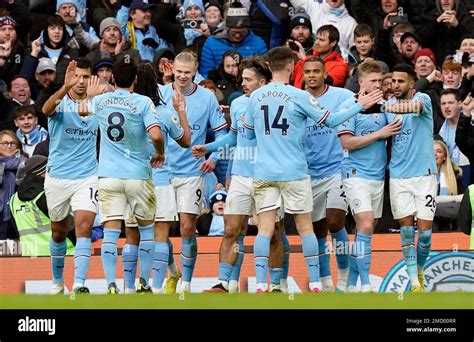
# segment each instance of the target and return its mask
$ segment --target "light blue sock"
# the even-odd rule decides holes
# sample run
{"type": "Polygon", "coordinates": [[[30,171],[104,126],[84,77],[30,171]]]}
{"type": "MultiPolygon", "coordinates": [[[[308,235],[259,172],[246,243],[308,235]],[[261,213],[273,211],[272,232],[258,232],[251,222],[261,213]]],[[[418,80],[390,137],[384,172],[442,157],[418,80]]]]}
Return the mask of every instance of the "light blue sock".
{"type": "Polygon", "coordinates": [[[282,279],[287,279],[288,277],[289,267],[290,247],[289,241],[286,235],[286,233],[284,229],[283,228],[281,237],[283,245],[283,262],[282,266],[283,270],[282,275],[282,279]]]}
{"type": "Polygon", "coordinates": [[[305,259],[307,266],[309,278],[309,282],[319,282],[320,280],[319,264],[318,251],[319,250],[318,245],[318,241],[314,233],[312,233],[301,237],[302,244],[302,248],[305,259]]]}
{"type": "Polygon", "coordinates": [[[330,254],[328,248],[327,237],[322,238],[318,239],[318,246],[319,254],[318,252],[319,261],[320,273],[320,277],[324,277],[329,276],[331,275],[330,266],[330,254]]]}
{"type": "Polygon", "coordinates": [[[167,268],[169,257],[169,248],[168,243],[162,242],[155,242],[155,253],[153,263],[153,278],[152,287],[154,288],[161,289],[162,287],[167,268]]]}
{"type": "Polygon", "coordinates": [[[241,234],[239,234],[237,242],[238,244],[239,249],[238,256],[237,260],[233,267],[232,274],[231,272],[230,280],[233,280],[238,281],[240,277],[240,272],[244,257],[244,239],[245,235],[241,234]]]}
{"type": "Polygon", "coordinates": [[[280,281],[282,278],[283,268],[270,268],[270,284],[276,285],[280,285],[280,281]]]}
{"type": "Polygon", "coordinates": [[[344,227],[335,233],[331,233],[332,240],[336,256],[337,263],[338,265],[338,269],[347,269],[349,266],[349,239],[346,228],[344,227]]]}
{"type": "Polygon", "coordinates": [[[182,242],[181,260],[182,268],[182,281],[191,282],[192,277],[195,265],[197,254],[197,242],[195,236],[190,239],[183,239],[182,242]]]}
{"type": "Polygon", "coordinates": [[[224,281],[228,283],[231,277],[231,275],[233,271],[234,266],[230,264],[222,262],[219,262],[219,274],[218,278],[220,281],[224,281]]]}
{"type": "Polygon", "coordinates": [[[67,251],[67,244],[66,240],[60,242],[56,242],[50,237],[50,247],[51,261],[53,278],[52,282],[55,284],[63,282],[64,259],[67,251]]]}
{"type": "Polygon", "coordinates": [[[432,235],[432,229],[424,231],[418,230],[417,256],[417,264],[421,269],[424,267],[426,260],[428,257],[430,252],[432,235]]]}
{"type": "Polygon", "coordinates": [[[84,284],[87,277],[87,273],[89,268],[91,252],[91,238],[81,237],[77,239],[74,255],[75,272],[74,279],[74,284],[84,284]]]}
{"type": "Polygon", "coordinates": [[[357,265],[358,269],[361,279],[361,284],[366,285],[370,284],[369,275],[371,259],[371,246],[372,234],[367,234],[359,232],[357,236],[357,242],[358,244],[356,252],[357,254],[357,265]]]}
{"type": "Polygon", "coordinates": [[[146,226],[139,226],[140,236],[140,240],[138,248],[138,256],[140,261],[139,268],[139,276],[145,280],[148,286],[150,274],[152,268],[155,251],[154,230],[154,225],[153,223],[146,226]]]}
{"type": "Polygon", "coordinates": [[[357,234],[351,247],[351,250],[349,262],[349,272],[347,282],[347,286],[356,286],[359,275],[358,267],[357,262],[357,257],[356,253],[357,249],[357,238],[358,240],[357,234]]]}
{"type": "Polygon", "coordinates": [[[402,249],[404,257],[408,275],[411,277],[417,277],[417,262],[416,258],[417,256],[416,249],[414,243],[414,238],[415,230],[414,226],[404,226],[400,228],[401,238],[402,249]]]}
{"type": "Polygon", "coordinates": [[[266,283],[268,265],[270,249],[270,238],[262,235],[257,235],[254,244],[254,254],[256,274],[257,282],[258,284],[262,283],[266,283]]]}
{"type": "Polygon", "coordinates": [[[168,265],[172,265],[175,261],[174,262],[173,249],[173,245],[170,239],[168,239],[167,242],[169,250],[168,263],[168,265]]]}
{"type": "Polygon", "coordinates": [[[129,289],[135,289],[135,284],[136,272],[138,256],[138,246],[131,244],[124,244],[122,251],[122,260],[124,272],[124,277],[125,287],[129,289]]]}
{"type": "Polygon", "coordinates": [[[115,283],[116,279],[117,250],[117,242],[119,238],[120,234],[120,229],[112,229],[104,228],[104,237],[101,250],[101,257],[107,284],[115,283]]]}

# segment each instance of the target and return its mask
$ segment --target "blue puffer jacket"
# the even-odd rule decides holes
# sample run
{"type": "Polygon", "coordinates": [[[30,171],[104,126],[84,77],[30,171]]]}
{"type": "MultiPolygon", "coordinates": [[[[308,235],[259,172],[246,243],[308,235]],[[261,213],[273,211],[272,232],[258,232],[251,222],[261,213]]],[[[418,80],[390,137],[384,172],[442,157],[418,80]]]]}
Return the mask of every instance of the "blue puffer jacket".
{"type": "Polygon", "coordinates": [[[207,78],[208,72],[211,70],[216,69],[219,65],[225,52],[231,50],[236,50],[245,58],[254,55],[264,55],[267,51],[266,45],[262,39],[249,30],[249,34],[245,38],[240,44],[234,44],[229,41],[226,34],[221,37],[215,36],[208,37],[203,47],[202,52],[199,72],[203,77],[207,78]]]}

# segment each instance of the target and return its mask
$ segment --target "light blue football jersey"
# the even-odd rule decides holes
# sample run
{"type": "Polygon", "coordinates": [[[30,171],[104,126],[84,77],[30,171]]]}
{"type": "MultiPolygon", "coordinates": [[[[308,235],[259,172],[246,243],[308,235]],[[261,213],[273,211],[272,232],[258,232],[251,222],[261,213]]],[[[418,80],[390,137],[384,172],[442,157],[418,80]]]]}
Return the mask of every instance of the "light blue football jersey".
{"type": "Polygon", "coordinates": [[[156,108],[150,98],[142,95],[124,90],[119,89],[112,92],[93,97],[90,111],[98,117],[101,135],[98,177],[105,177],[125,179],[151,179],[151,171],[150,156],[148,148],[148,130],[159,125],[156,108]]]}
{"type": "MultiPolygon", "coordinates": [[[[320,179],[332,176],[341,172],[341,164],[343,157],[343,150],[336,133],[336,129],[330,128],[323,124],[318,124],[312,119],[307,119],[305,147],[309,173],[312,179],[320,179]]],[[[320,105],[326,108],[330,111],[337,111],[340,105],[350,98],[354,97],[354,93],[346,89],[334,87],[326,85],[325,91],[316,98],[320,105]]]]}
{"type": "MultiPolygon", "coordinates": [[[[421,102],[423,106],[422,112],[399,115],[392,113],[387,113],[387,121],[391,122],[398,118],[402,120],[403,124],[400,133],[392,138],[391,160],[389,165],[390,175],[391,178],[402,179],[432,174],[436,174],[437,170],[434,156],[433,137],[433,116],[432,105],[430,97],[426,94],[417,92],[411,100],[421,102]]],[[[393,104],[395,99],[388,102],[393,104]]]]}
{"type": "MultiPolygon", "coordinates": [[[[171,112],[168,108],[164,107],[160,107],[158,113],[158,118],[160,127],[163,137],[164,141],[165,151],[167,150],[168,140],[170,138],[176,141],[180,139],[184,136],[184,130],[181,125],[179,119],[177,112],[171,112]]],[[[169,168],[168,156],[165,154],[165,161],[164,165],[160,168],[153,168],[152,172],[153,180],[155,186],[160,186],[167,185],[171,184],[171,174],[169,168]]],[[[154,151],[154,147],[150,142],[150,156],[154,151]]]]}
{"type": "Polygon", "coordinates": [[[96,146],[98,129],[98,121],[96,117],[82,117],[78,115],[78,102],[75,102],[67,93],[57,106],[54,114],[48,118],[48,123],[50,138],[49,155],[48,160],[47,171],[49,175],[55,178],[66,179],[84,179],[97,173],[97,150],[96,146]]]}
{"type": "MultiPolygon", "coordinates": [[[[386,146],[386,139],[380,139],[372,143],[356,150],[347,151],[342,162],[342,178],[356,177],[371,180],[384,180],[387,161],[386,146]]],[[[388,124],[385,113],[374,113],[370,114],[358,114],[340,125],[337,132],[338,136],[349,134],[353,136],[360,137],[368,135],[379,130],[388,124]]]]}
{"type": "Polygon", "coordinates": [[[252,92],[245,119],[245,127],[249,138],[256,137],[257,147],[257,157],[254,169],[254,178],[263,180],[276,181],[290,181],[304,178],[309,174],[304,146],[306,135],[307,117],[311,118],[318,124],[324,124],[333,127],[345,121],[360,111],[363,107],[353,98],[345,102],[352,101],[352,105],[343,110],[333,114],[326,108],[322,106],[316,98],[307,92],[281,82],[272,82],[252,92]]]}
{"type": "MultiPolygon", "coordinates": [[[[194,87],[189,94],[184,94],[186,102],[186,113],[192,136],[191,139],[191,146],[188,148],[182,148],[173,140],[169,141],[166,153],[169,164],[172,177],[186,178],[196,176],[202,176],[203,172],[199,169],[199,165],[205,160],[204,157],[197,160],[192,155],[192,146],[205,144],[206,135],[208,124],[214,131],[216,140],[220,137],[226,134],[226,128],[227,124],[221,111],[215,95],[208,90],[193,83],[194,87]]],[[[172,101],[174,94],[173,83],[160,87],[161,97],[165,106],[173,112],[175,112],[172,101]]],[[[216,161],[219,157],[215,153],[212,157],[216,161]]]]}
{"type": "Polygon", "coordinates": [[[244,120],[243,120],[249,101],[249,97],[242,95],[233,101],[230,108],[231,123],[230,132],[222,138],[212,143],[206,145],[206,147],[209,152],[220,151],[224,152],[231,157],[232,164],[227,167],[231,167],[231,174],[253,178],[253,166],[255,162],[256,154],[256,141],[247,138],[244,126],[244,120]]]}

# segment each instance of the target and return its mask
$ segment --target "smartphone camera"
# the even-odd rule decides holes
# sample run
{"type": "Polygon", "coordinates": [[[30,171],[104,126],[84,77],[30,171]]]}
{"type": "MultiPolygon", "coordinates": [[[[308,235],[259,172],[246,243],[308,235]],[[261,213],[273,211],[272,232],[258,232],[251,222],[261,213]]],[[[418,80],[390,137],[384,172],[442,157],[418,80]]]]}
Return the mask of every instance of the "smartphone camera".
{"type": "Polygon", "coordinates": [[[184,19],[182,23],[183,24],[183,28],[198,29],[199,29],[201,24],[202,24],[202,20],[196,20],[188,19],[184,19]]]}

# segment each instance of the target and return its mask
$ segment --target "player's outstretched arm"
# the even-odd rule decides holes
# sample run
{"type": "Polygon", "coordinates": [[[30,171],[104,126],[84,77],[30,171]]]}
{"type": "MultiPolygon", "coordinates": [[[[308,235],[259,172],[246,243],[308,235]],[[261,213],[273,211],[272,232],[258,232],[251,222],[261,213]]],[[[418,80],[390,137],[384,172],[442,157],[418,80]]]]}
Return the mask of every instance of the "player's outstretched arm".
{"type": "Polygon", "coordinates": [[[423,110],[423,104],[417,100],[397,100],[395,103],[391,104],[387,104],[385,110],[387,112],[397,114],[418,114],[422,112],[423,110]]]}
{"type": "Polygon", "coordinates": [[[42,108],[42,111],[46,117],[53,115],[55,112],[57,107],[62,99],[67,93],[79,80],[76,74],[76,67],[77,63],[74,59],[73,61],[69,62],[66,72],[63,86],[48,99],[44,104],[42,108]]]}
{"type": "Polygon", "coordinates": [[[185,98],[180,91],[176,87],[175,92],[175,96],[172,97],[173,105],[174,108],[178,114],[181,125],[184,131],[183,136],[176,141],[181,147],[186,148],[190,147],[191,143],[191,133],[189,125],[186,114],[186,103],[185,98]]]}
{"type": "Polygon", "coordinates": [[[213,142],[205,145],[197,145],[193,146],[192,151],[193,157],[197,159],[202,157],[207,153],[212,153],[225,146],[231,147],[236,146],[237,142],[237,135],[235,131],[230,130],[227,134],[213,142]]]}
{"type": "Polygon", "coordinates": [[[385,139],[391,136],[398,134],[402,126],[401,120],[396,120],[383,127],[379,130],[367,135],[363,136],[355,136],[349,133],[342,132],[338,133],[342,147],[346,150],[350,151],[359,149],[371,144],[376,141],[381,139],[385,139]]]}
{"type": "Polygon", "coordinates": [[[312,111],[307,114],[319,123],[331,128],[335,127],[341,124],[360,112],[362,108],[366,109],[372,107],[376,103],[382,99],[383,92],[379,90],[375,90],[369,94],[365,94],[365,90],[361,88],[361,94],[357,100],[353,99],[348,100],[345,102],[353,102],[348,107],[344,105],[340,106],[344,108],[336,112],[331,113],[327,112],[321,116],[321,112],[320,108],[313,106],[312,111]]]}

